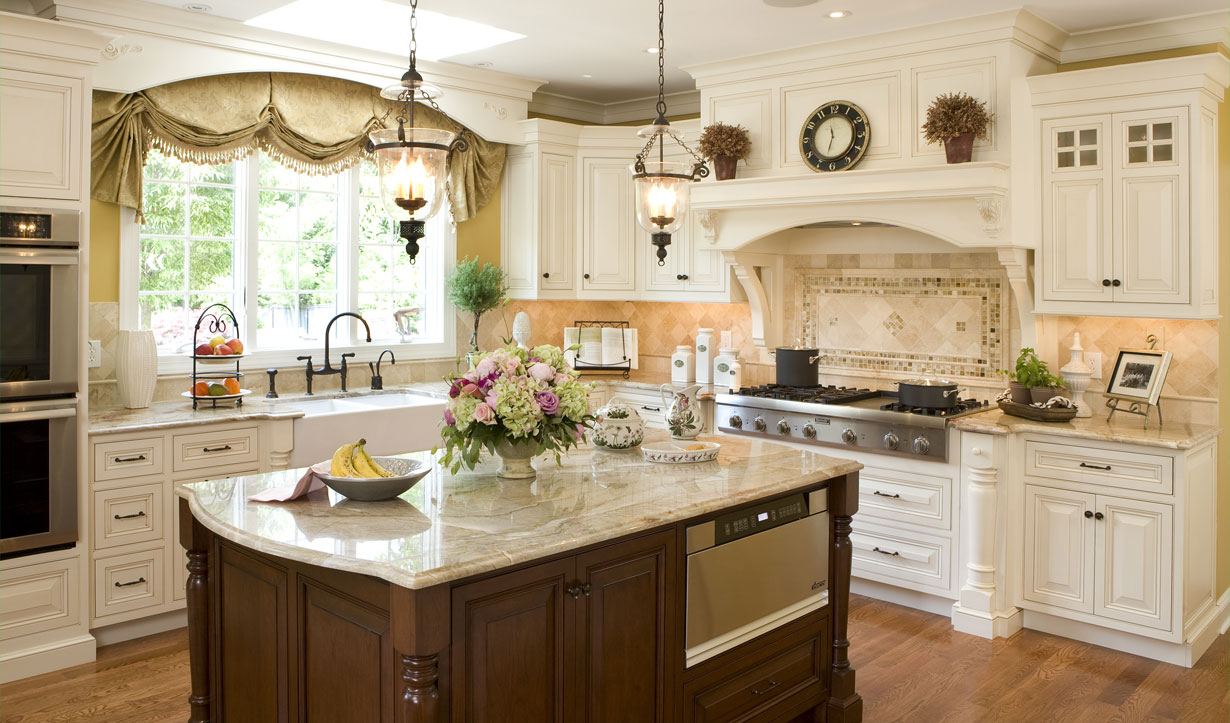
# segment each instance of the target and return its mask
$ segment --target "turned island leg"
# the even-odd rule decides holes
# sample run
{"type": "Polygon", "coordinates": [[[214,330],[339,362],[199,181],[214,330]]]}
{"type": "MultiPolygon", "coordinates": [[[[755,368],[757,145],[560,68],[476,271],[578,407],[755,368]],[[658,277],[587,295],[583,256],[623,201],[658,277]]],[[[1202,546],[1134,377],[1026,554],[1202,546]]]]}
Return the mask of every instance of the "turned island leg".
{"type": "Polygon", "coordinates": [[[187,501],[181,498],[179,502],[181,545],[186,549],[188,559],[187,566],[186,597],[188,620],[190,669],[189,723],[208,723],[212,721],[212,700],[210,692],[209,647],[210,595],[208,535],[194,520],[189,510],[187,501]]]}
{"type": "Polygon", "coordinates": [[[410,590],[394,586],[391,592],[391,628],[397,664],[397,709],[395,719],[397,723],[443,723],[448,717],[447,687],[442,679],[447,676],[447,656],[441,654],[448,650],[450,639],[450,594],[448,584],[420,590],[410,590]]]}
{"type": "Polygon", "coordinates": [[[829,488],[829,511],[833,521],[834,535],[830,560],[830,604],[831,608],[832,660],[828,717],[829,723],[859,723],[862,719],[862,699],[855,691],[855,671],[850,665],[848,654],[849,646],[847,631],[852,553],[850,537],[852,518],[858,507],[858,475],[854,473],[832,482],[829,488]]]}

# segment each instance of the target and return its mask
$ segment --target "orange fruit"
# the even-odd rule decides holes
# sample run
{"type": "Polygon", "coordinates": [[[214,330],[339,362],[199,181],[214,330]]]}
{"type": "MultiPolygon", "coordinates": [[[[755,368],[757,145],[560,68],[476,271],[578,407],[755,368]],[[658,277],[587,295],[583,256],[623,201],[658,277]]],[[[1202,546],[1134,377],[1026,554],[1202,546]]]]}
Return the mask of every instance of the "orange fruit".
{"type": "Polygon", "coordinates": [[[226,378],[224,381],[224,385],[229,395],[230,394],[238,394],[240,391],[240,386],[236,378],[226,378]]]}
{"type": "Polygon", "coordinates": [[[209,396],[209,386],[208,382],[201,381],[196,383],[192,391],[193,391],[194,395],[200,397],[205,396],[209,396]]]}

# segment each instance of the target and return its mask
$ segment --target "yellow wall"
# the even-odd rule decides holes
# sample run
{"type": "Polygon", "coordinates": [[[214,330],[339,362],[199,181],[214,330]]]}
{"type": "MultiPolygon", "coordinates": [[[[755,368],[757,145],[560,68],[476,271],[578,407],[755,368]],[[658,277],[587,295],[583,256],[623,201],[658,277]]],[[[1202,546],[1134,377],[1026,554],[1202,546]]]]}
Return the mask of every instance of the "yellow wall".
{"type": "MultiPolygon", "coordinates": [[[[1219,105],[1218,151],[1219,155],[1219,263],[1220,301],[1218,377],[1218,404],[1219,424],[1222,429],[1218,442],[1217,540],[1217,574],[1216,589],[1220,592],[1230,587],[1230,290],[1230,176],[1230,91],[1219,105]]],[[[1062,65],[1058,70],[1066,71],[1214,52],[1227,53],[1227,48],[1217,44],[1205,45],[1062,65]]]]}
{"type": "Polygon", "coordinates": [[[474,255],[481,262],[497,265],[501,263],[500,245],[501,223],[501,208],[502,200],[499,188],[490,200],[473,218],[457,225],[457,259],[463,259],[474,255]]]}
{"type": "Polygon", "coordinates": [[[120,207],[116,204],[91,200],[90,212],[89,295],[89,302],[119,302],[119,265],[120,207]]]}

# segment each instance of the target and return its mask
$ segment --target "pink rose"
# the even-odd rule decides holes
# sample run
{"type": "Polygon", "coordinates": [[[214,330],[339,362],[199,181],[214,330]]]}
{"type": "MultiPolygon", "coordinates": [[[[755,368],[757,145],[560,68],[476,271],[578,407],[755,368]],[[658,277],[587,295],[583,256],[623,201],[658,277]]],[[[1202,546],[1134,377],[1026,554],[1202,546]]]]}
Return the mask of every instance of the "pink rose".
{"type": "Polygon", "coordinates": [[[540,362],[532,365],[528,370],[529,375],[537,381],[545,383],[555,378],[556,372],[554,368],[547,364],[540,362]]]}
{"type": "Polygon", "coordinates": [[[491,358],[485,358],[479,362],[474,371],[476,378],[482,379],[490,376],[498,370],[496,364],[491,358]]]}
{"type": "Polygon", "coordinates": [[[559,399],[553,392],[546,390],[535,393],[535,400],[539,405],[543,413],[549,415],[555,414],[558,410],[559,406],[559,399]]]}
{"type": "Polygon", "coordinates": [[[488,425],[494,425],[496,416],[494,411],[486,402],[480,402],[476,407],[474,413],[474,421],[480,423],[488,425]]]}
{"type": "Polygon", "coordinates": [[[552,383],[556,386],[561,385],[571,380],[571,377],[567,374],[563,372],[557,372],[552,383]]]}
{"type": "Polygon", "coordinates": [[[496,406],[498,399],[498,393],[492,389],[485,398],[485,403],[489,406],[493,408],[496,406]]]}

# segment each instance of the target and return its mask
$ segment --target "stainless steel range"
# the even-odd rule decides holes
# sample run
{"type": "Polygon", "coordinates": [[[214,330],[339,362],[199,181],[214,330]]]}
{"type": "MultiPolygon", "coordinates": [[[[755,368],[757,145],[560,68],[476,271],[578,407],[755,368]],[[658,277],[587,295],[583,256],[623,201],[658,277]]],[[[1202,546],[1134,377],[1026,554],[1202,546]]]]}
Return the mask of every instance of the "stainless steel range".
{"type": "Polygon", "coordinates": [[[954,407],[947,409],[907,407],[899,403],[895,392],[832,386],[798,387],[763,385],[716,396],[716,423],[720,431],[825,446],[852,448],[913,458],[947,461],[947,419],[987,410],[988,401],[959,400],[954,407]]]}

